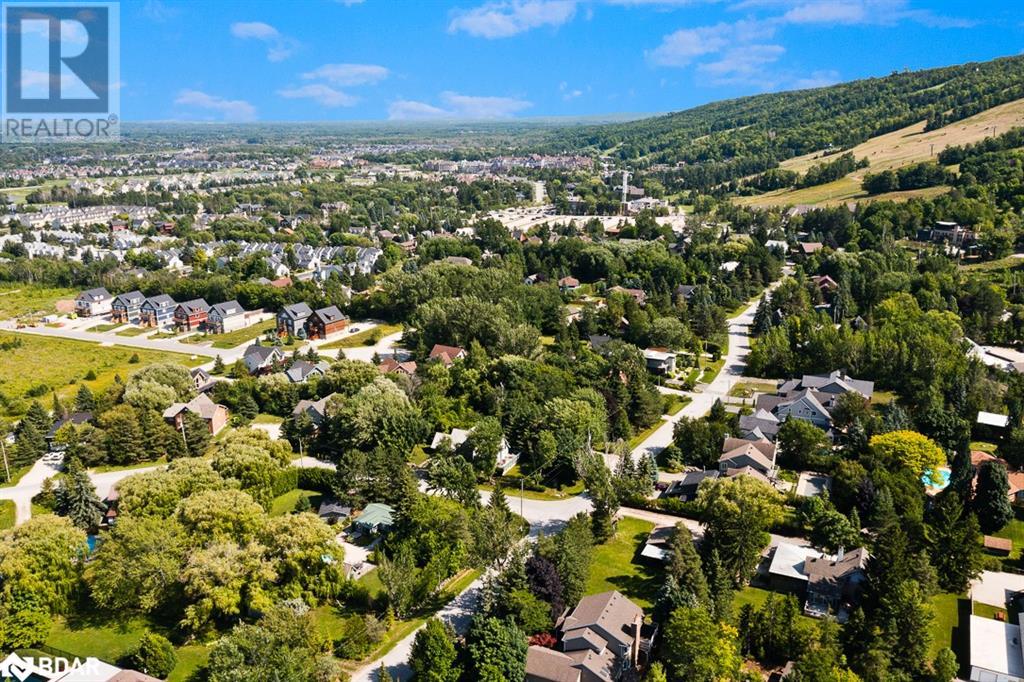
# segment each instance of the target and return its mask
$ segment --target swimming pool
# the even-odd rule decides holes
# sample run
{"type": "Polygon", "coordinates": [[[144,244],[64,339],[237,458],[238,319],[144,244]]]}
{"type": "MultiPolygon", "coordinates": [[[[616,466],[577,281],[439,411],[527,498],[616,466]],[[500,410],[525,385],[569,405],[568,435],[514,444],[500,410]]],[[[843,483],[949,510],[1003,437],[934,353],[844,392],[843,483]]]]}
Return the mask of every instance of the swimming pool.
{"type": "Polygon", "coordinates": [[[940,491],[944,489],[948,486],[951,473],[950,469],[946,467],[941,467],[934,473],[939,482],[938,484],[934,483],[932,479],[933,471],[929,469],[925,471],[921,478],[922,483],[928,488],[933,491],[940,491]]]}

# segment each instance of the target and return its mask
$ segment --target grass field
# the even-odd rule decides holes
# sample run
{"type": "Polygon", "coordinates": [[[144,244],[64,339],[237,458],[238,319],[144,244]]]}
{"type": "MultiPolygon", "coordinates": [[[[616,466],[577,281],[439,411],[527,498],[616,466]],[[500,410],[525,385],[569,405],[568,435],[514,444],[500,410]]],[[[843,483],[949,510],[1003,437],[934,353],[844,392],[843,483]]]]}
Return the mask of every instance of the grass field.
{"type": "Polygon", "coordinates": [[[631,450],[637,447],[664,425],[664,421],[660,419],[658,421],[646,429],[635,434],[628,442],[628,446],[631,450]]]}
{"type": "MultiPolygon", "coordinates": [[[[801,189],[780,190],[757,196],[736,199],[737,203],[759,206],[795,204],[836,204],[853,199],[884,200],[899,200],[914,197],[930,197],[949,191],[947,186],[933,187],[905,192],[895,192],[868,197],[859,187],[865,175],[929,160],[948,146],[969,144],[991,136],[994,125],[997,134],[1024,123],[1024,98],[998,106],[933,131],[925,132],[925,121],[919,122],[901,129],[869,139],[851,150],[856,159],[866,158],[870,165],[832,183],[801,189]]],[[[823,161],[821,151],[786,160],[780,164],[781,168],[803,173],[812,166],[823,161]]]]}
{"type": "Polygon", "coordinates": [[[13,527],[15,523],[15,503],[11,500],[0,500],[0,530],[8,529],[13,527]]]}
{"type": "Polygon", "coordinates": [[[95,393],[103,391],[114,382],[115,374],[123,379],[145,366],[161,362],[173,362],[191,367],[203,363],[204,359],[192,359],[186,355],[161,351],[101,345],[80,341],[24,334],[0,333],[0,343],[19,339],[20,346],[0,352],[0,391],[9,399],[20,399],[8,407],[8,415],[15,416],[22,413],[31,401],[24,395],[31,389],[39,394],[42,401],[49,401],[50,391],[56,391],[65,404],[70,404],[80,384],[85,384],[95,393]],[[83,379],[91,369],[96,375],[95,381],[83,379]],[[138,363],[129,362],[133,356],[138,356],[138,363]]]}
{"type": "Polygon", "coordinates": [[[951,647],[957,652],[957,648],[954,644],[954,630],[958,628],[959,622],[959,607],[960,595],[952,593],[941,593],[934,596],[929,600],[934,615],[934,619],[931,626],[932,639],[929,658],[933,658],[943,648],[951,647]]]}
{"type": "Polygon", "coordinates": [[[402,325],[388,324],[380,324],[373,328],[356,333],[320,346],[320,348],[325,350],[343,348],[352,348],[373,345],[386,336],[403,331],[402,325]]]}
{"type": "Polygon", "coordinates": [[[729,396],[743,398],[752,398],[755,393],[774,393],[777,385],[773,382],[742,381],[733,385],[728,394],[729,396]]]}
{"type": "Polygon", "coordinates": [[[7,473],[6,469],[0,470],[0,487],[9,487],[17,485],[25,474],[32,468],[29,465],[18,468],[12,467],[10,470],[11,480],[7,481],[7,473]]]}
{"type": "Polygon", "coordinates": [[[86,330],[87,332],[98,333],[102,333],[109,332],[123,325],[120,323],[103,323],[90,327],[86,330]]]}
{"type": "Polygon", "coordinates": [[[56,312],[55,305],[56,301],[62,299],[72,299],[80,292],[69,288],[55,288],[29,284],[5,284],[0,287],[0,319],[7,319],[36,314],[51,314],[56,312]]]}
{"type": "Polygon", "coordinates": [[[211,335],[207,338],[213,341],[212,347],[220,349],[230,349],[261,336],[267,332],[276,328],[276,323],[272,320],[267,322],[261,323],[244,328],[235,330],[221,334],[211,335]]]}
{"type": "Polygon", "coordinates": [[[91,472],[96,473],[119,471],[126,471],[138,469],[142,469],[162,465],[167,463],[167,459],[162,457],[156,460],[123,465],[102,465],[90,469],[91,472]]]}
{"type": "Polygon", "coordinates": [[[655,602],[663,577],[661,568],[644,562],[638,556],[654,524],[642,520],[625,517],[619,520],[615,535],[605,544],[595,546],[590,571],[586,585],[586,593],[590,595],[616,589],[643,608],[650,608],[655,602]]]}
{"type": "Polygon", "coordinates": [[[675,415],[688,404],[693,400],[691,398],[672,394],[662,396],[665,398],[665,409],[664,413],[673,416],[675,415]]]}

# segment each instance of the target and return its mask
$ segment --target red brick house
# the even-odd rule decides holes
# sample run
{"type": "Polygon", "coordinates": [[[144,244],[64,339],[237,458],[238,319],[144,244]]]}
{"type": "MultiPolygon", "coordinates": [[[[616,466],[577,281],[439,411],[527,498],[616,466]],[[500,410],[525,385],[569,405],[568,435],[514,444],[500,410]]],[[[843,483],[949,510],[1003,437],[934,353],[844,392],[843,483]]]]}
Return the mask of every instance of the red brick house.
{"type": "Polygon", "coordinates": [[[344,329],[349,320],[335,305],[314,311],[305,322],[308,339],[323,339],[344,329]]]}
{"type": "Polygon", "coordinates": [[[189,331],[197,330],[207,322],[208,314],[210,307],[205,300],[200,298],[184,302],[177,306],[174,313],[174,325],[175,327],[189,331]]]}

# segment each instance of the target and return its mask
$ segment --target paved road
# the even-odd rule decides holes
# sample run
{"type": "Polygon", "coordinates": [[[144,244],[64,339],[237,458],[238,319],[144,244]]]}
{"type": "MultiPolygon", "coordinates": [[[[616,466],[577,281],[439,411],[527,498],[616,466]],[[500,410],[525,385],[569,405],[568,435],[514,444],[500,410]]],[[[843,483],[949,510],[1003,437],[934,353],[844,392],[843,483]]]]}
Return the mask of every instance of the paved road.
{"type": "MultiPolygon", "coordinates": [[[[633,456],[636,460],[643,455],[657,456],[661,451],[672,442],[674,426],[683,417],[698,418],[706,415],[716,400],[725,398],[734,384],[742,378],[750,348],[750,329],[759,301],[756,300],[737,316],[729,320],[728,329],[728,348],[722,369],[711,383],[698,393],[684,393],[691,398],[691,402],[674,415],[664,418],[664,424],[636,447],[633,451],[633,456]]],[[[676,392],[666,388],[663,392],[676,392]]]]}
{"type": "MultiPolygon", "coordinates": [[[[37,461],[15,486],[0,488],[0,499],[9,499],[15,501],[16,515],[16,524],[20,525],[31,518],[31,501],[33,497],[41,492],[43,483],[47,479],[59,473],[59,469],[54,465],[37,461]]],[[[90,478],[94,485],[98,495],[102,500],[108,495],[112,487],[121,480],[129,476],[161,468],[162,464],[148,467],[99,473],[90,473],[90,478]]]]}

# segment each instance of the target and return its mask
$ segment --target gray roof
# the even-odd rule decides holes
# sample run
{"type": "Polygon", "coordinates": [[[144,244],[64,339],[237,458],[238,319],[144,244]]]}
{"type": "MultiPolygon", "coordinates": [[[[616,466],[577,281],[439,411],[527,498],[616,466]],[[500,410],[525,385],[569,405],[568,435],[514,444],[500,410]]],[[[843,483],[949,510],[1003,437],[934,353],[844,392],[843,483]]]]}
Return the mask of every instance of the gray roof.
{"type": "Polygon", "coordinates": [[[230,317],[236,315],[244,314],[247,311],[235,300],[225,302],[216,304],[210,307],[210,314],[222,318],[230,317]]]}
{"type": "Polygon", "coordinates": [[[112,297],[108,290],[103,287],[100,287],[82,291],[77,298],[79,300],[85,300],[93,302],[97,302],[106,300],[112,297]]]}
{"type": "Polygon", "coordinates": [[[137,290],[132,291],[121,294],[116,297],[114,303],[119,303],[125,305],[126,307],[133,306],[140,306],[145,299],[145,297],[143,293],[137,290]]]}
{"type": "Polygon", "coordinates": [[[207,312],[211,306],[202,298],[198,298],[187,301],[181,303],[180,306],[186,313],[191,314],[197,312],[207,312]]]}
{"type": "Polygon", "coordinates": [[[616,590],[584,597],[559,625],[563,640],[568,637],[579,636],[589,636],[587,631],[595,633],[598,628],[613,638],[619,645],[627,647],[634,641],[633,629],[636,618],[643,619],[643,610],[616,590]]]}
{"type": "Polygon", "coordinates": [[[295,320],[302,320],[308,318],[312,313],[311,308],[304,302],[297,303],[288,305],[282,308],[280,313],[295,320]]]}
{"type": "Polygon", "coordinates": [[[168,295],[164,294],[160,294],[149,298],[143,304],[156,309],[162,309],[171,307],[176,305],[175,301],[168,295]]]}
{"type": "Polygon", "coordinates": [[[347,318],[337,307],[332,305],[324,308],[318,309],[312,314],[321,320],[324,324],[328,324],[347,319],[347,318]]]}

